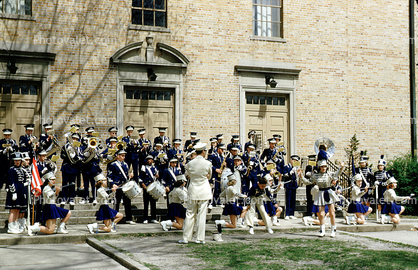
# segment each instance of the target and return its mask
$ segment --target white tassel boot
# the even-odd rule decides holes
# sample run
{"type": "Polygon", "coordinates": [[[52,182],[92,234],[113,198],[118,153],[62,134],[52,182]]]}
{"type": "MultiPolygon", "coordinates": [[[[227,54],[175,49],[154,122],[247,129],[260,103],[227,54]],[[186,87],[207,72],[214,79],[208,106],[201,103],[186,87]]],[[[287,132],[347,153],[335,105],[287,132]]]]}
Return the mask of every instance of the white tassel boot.
{"type": "Polygon", "coordinates": [[[32,226],[28,226],[28,235],[31,236],[35,235],[36,233],[40,231],[39,223],[36,223],[32,226]]]}

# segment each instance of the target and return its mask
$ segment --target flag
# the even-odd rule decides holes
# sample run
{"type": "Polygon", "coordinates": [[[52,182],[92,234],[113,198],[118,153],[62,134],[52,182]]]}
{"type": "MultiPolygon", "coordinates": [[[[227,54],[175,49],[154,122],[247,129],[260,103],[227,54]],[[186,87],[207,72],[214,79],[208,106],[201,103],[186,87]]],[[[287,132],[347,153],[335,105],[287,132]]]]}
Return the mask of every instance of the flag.
{"type": "Polygon", "coordinates": [[[41,185],[43,184],[37,167],[35,158],[33,158],[31,172],[32,172],[31,191],[35,196],[36,197],[38,197],[41,193],[41,185]]]}
{"type": "Polygon", "coordinates": [[[352,155],[352,176],[354,176],[356,174],[354,160],[354,155],[352,155]]]}

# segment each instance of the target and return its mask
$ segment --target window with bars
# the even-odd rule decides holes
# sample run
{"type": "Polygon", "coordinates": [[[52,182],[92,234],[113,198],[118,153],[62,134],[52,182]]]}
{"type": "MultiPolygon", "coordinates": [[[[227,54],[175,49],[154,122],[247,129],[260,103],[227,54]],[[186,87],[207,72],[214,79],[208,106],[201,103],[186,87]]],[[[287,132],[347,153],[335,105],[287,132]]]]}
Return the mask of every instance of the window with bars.
{"type": "Polygon", "coordinates": [[[39,89],[39,85],[34,84],[16,83],[0,82],[0,93],[2,94],[23,95],[38,95],[39,89]]]}
{"type": "Polygon", "coordinates": [[[32,0],[0,0],[0,4],[1,8],[0,13],[6,14],[27,15],[32,15],[32,0]]]}
{"type": "Polygon", "coordinates": [[[246,96],[247,104],[272,105],[279,106],[285,106],[285,97],[279,97],[251,95],[248,95],[246,96]]]}
{"type": "Polygon", "coordinates": [[[169,91],[154,91],[134,90],[127,90],[126,89],[125,94],[126,99],[148,100],[159,100],[170,101],[171,97],[171,92],[169,91]]]}
{"type": "Polygon", "coordinates": [[[166,10],[167,5],[166,0],[132,0],[132,17],[131,22],[135,25],[151,26],[162,27],[167,27],[167,8],[166,10]]]}
{"type": "Polygon", "coordinates": [[[283,37],[282,4],[282,0],[253,0],[253,35],[257,36],[270,37],[283,37]]]}

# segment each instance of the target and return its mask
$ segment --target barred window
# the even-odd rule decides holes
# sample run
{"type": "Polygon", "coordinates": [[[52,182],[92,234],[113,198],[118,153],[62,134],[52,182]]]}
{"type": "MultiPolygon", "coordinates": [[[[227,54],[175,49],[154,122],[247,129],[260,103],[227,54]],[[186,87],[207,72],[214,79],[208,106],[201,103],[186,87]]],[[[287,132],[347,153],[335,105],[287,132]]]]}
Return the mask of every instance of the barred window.
{"type": "Polygon", "coordinates": [[[32,0],[0,0],[0,6],[1,8],[0,13],[12,14],[23,15],[32,15],[32,0]]]}
{"type": "Polygon", "coordinates": [[[16,82],[0,81],[0,93],[3,94],[24,95],[38,95],[39,90],[40,86],[37,84],[31,84],[16,82]]]}
{"type": "Polygon", "coordinates": [[[166,15],[167,11],[166,9],[167,5],[166,0],[132,0],[132,16],[131,20],[132,24],[139,25],[150,26],[163,27],[167,27],[166,19],[166,15]]]}
{"type": "Polygon", "coordinates": [[[282,4],[282,0],[253,0],[253,35],[257,36],[272,37],[283,37],[282,4]]]}

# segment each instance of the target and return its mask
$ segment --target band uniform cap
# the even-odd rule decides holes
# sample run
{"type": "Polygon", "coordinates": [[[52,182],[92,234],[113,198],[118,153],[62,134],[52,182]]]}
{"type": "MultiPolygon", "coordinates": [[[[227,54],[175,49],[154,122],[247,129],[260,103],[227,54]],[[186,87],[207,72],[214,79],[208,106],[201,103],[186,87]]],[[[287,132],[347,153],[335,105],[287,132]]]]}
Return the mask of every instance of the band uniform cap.
{"type": "Polygon", "coordinates": [[[368,162],[369,158],[368,156],[361,156],[360,159],[359,163],[360,161],[360,163],[363,162],[368,162]]]}
{"type": "Polygon", "coordinates": [[[234,160],[242,160],[240,156],[238,155],[234,157],[234,160]]]}
{"type": "Polygon", "coordinates": [[[22,153],[18,152],[14,152],[16,153],[13,153],[12,158],[14,160],[22,160],[22,153]]]}
{"type": "Polygon", "coordinates": [[[162,148],[163,144],[159,143],[156,143],[155,146],[161,146],[162,148]]]}
{"type": "Polygon", "coordinates": [[[239,148],[237,147],[233,147],[232,146],[231,151],[239,151],[239,148]]]}
{"type": "Polygon", "coordinates": [[[181,144],[181,139],[174,139],[173,142],[173,144],[181,144]]]}
{"type": "Polygon", "coordinates": [[[387,185],[395,183],[397,183],[397,181],[393,176],[391,177],[387,180],[387,185]]]}
{"type": "Polygon", "coordinates": [[[54,122],[50,122],[50,123],[43,124],[44,129],[52,129],[53,123],[54,122]]]}
{"type": "Polygon", "coordinates": [[[116,155],[128,154],[127,153],[124,149],[122,149],[118,151],[117,150],[116,155]]]}
{"type": "Polygon", "coordinates": [[[47,154],[46,150],[42,149],[38,154],[39,156],[46,155],[47,155],[47,154]]]}
{"type": "Polygon", "coordinates": [[[161,127],[160,129],[159,127],[159,132],[161,133],[165,133],[166,132],[166,128],[165,127],[161,127]]]}
{"type": "Polygon", "coordinates": [[[276,144],[277,142],[275,138],[271,138],[267,141],[270,143],[272,143],[276,144]]]}
{"type": "Polygon", "coordinates": [[[273,180],[272,176],[268,173],[263,177],[268,181],[273,180]]]}
{"type": "Polygon", "coordinates": [[[255,135],[256,131],[255,133],[255,130],[252,130],[248,132],[248,136],[255,135]]]}
{"type": "Polygon", "coordinates": [[[378,160],[378,165],[382,165],[386,166],[386,161],[384,159],[384,155],[381,155],[379,162],[378,160]]]}
{"type": "Polygon", "coordinates": [[[194,147],[195,150],[197,151],[201,151],[206,150],[206,148],[207,144],[205,143],[198,142],[194,147]]]}
{"type": "Polygon", "coordinates": [[[34,126],[36,125],[33,124],[28,124],[24,126],[26,130],[34,130],[34,126]]]}
{"type": "Polygon", "coordinates": [[[274,137],[272,138],[277,139],[281,139],[282,136],[277,134],[272,136],[274,137]]]}
{"type": "Polygon", "coordinates": [[[216,139],[223,139],[223,137],[224,139],[223,134],[219,134],[215,136],[218,138],[216,139]]]}
{"type": "Polygon", "coordinates": [[[362,178],[360,174],[355,174],[357,175],[354,175],[353,179],[354,177],[354,181],[360,181],[358,180],[362,181],[362,178]]]}
{"type": "Polygon", "coordinates": [[[224,149],[225,150],[227,148],[225,144],[221,143],[219,144],[218,144],[217,148],[224,149]]]}
{"type": "Polygon", "coordinates": [[[270,159],[265,163],[270,164],[274,164],[274,161],[270,159]]]}
{"type": "Polygon", "coordinates": [[[325,159],[320,159],[322,160],[318,160],[317,165],[318,167],[327,166],[329,166],[327,164],[327,160],[325,159]]]}
{"type": "Polygon", "coordinates": [[[250,148],[254,149],[257,147],[253,144],[248,144],[247,148],[250,148]]]}
{"type": "Polygon", "coordinates": [[[14,131],[12,129],[6,128],[2,130],[4,135],[9,135],[14,131]]]}
{"type": "Polygon", "coordinates": [[[197,132],[190,132],[190,137],[196,137],[197,136],[197,132]]]}
{"type": "Polygon", "coordinates": [[[132,131],[136,128],[133,127],[135,126],[130,125],[126,126],[125,130],[126,129],[128,131],[132,131]]]}
{"type": "Polygon", "coordinates": [[[184,174],[178,174],[180,175],[176,175],[176,180],[179,181],[187,181],[187,180],[184,174]]]}
{"type": "Polygon", "coordinates": [[[94,179],[96,183],[100,181],[108,179],[104,176],[104,175],[100,173],[101,174],[96,175],[94,178],[94,179]]]}
{"type": "Polygon", "coordinates": [[[72,133],[71,137],[74,138],[80,139],[81,137],[79,133],[72,133]]]}
{"type": "Polygon", "coordinates": [[[21,154],[21,158],[24,159],[30,159],[29,153],[27,152],[22,152],[21,154]]]}
{"type": "Polygon", "coordinates": [[[151,155],[147,155],[146,158],[146,160],[150,159],[154,159],[155,158],[151,155]]]}
{"type": "Polygon", "coordinates": [[[238,140],[239,142],[239,135],[232,135],[232,139],[234,140],[238,140]]]}
{"type": "Polygon", "coordinates": [[[118,130],[118,128],[116,127],[112,127],[108,129],[108,132],[117,132],[118,130]]]}
{"type": "Polygon", "coordinates": [[[211,139],[210,137],[210,142],[216,142],[217,140],[217,138],[216,137],[212,137],[211,139]]]}
{"type": "Polygon", "coordinates": [[[74,128],[78,129],[76,130],[80,129],[80,125],[78,124],[73,124],[69,127],[74,128]]]}
{"type": "Polygon", "coordinates": [[[117,137],[110,137],[109,140],[109,142],[113,142],[111,141],[116,142],[118,141],[117,137]]]}
{"type": "Polygon", "coordinates": [[[41,177],[45,179],[45,180],[56,179],[56,178],[53,172],[50,172],[46,173],[46,174],[41,177]]]}
{"type": "Polygon", "coordinates": [[[177,158],[173,158],[169,160],[170,164],[172,162],[176,162],[179,160],[177,158]]]}
{"type": "Polygon", "coordinates": [[[94,127],[88,127],[84,130],[88,133],[93,132],[95,131],[94,128],[94,127]]]}
{"type": "Polygon", "coordinates": [[[228,175],[227,176],[228,182],[235,181],[236,180],[236,176],[232,173],[228,175]]]}
{"type": "Polygon", "coordinates": [[[297,155],[293,155],[292,154],[291,159],[298,161],[300,161],[300,157],[297,155]]]}
{"type": "Polygon", "coordinates": [[[311,161],[316,161],[316,155],[308,155],[308,159],[311,161]]]}

